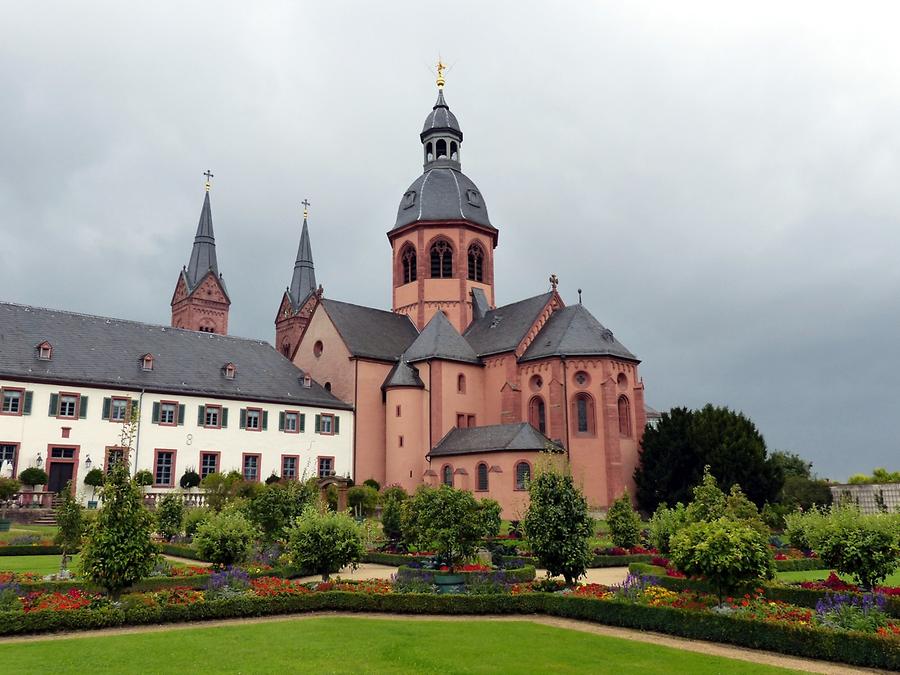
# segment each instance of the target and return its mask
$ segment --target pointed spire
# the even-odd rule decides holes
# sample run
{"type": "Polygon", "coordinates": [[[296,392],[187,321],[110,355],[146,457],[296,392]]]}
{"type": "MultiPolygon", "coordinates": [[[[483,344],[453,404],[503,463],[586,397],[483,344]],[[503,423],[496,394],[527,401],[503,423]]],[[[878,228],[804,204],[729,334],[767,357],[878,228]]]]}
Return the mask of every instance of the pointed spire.
{"type": "Polygon", "coordinates": [[[294,310],[299,309],[300,304],[312,293],[316,291],[316,281],[307,220],[308,214],[308,201],[304,199],[304,214],[302,231],[289,292],[294,310]]]}
{"type": "Polygon", "coordinates": [[[215,275],[219,275],[216,256],[209,192],[206,191],[189,263],[186,272],[191,291],[195,288],[208,271],[212,271],[215,275]]]}

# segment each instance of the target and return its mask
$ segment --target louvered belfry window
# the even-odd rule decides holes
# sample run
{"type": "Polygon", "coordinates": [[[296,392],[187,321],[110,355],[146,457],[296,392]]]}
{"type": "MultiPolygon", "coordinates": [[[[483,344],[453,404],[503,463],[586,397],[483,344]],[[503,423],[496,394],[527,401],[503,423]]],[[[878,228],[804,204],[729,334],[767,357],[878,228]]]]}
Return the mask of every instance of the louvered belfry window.
{"type": "Polygon", "coordinates": [[[431,250],[431,278],[451,278],[453,265],[452,258],[452,248],[449,243],[443,240],[439,240],[432,245],[431,250]]]}

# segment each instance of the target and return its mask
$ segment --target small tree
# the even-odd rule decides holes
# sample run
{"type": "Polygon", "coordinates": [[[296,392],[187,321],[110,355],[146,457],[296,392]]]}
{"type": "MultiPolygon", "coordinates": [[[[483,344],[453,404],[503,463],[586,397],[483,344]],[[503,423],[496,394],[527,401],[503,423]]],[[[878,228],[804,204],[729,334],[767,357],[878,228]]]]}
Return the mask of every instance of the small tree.
{"type": "Polygon", "coordinates": [[[721,602],[726,591],[732,591],[745,584],[761,578],[770,580],[775,574],[774,559],[766,537],[758,531],[744,524],[723,517],[713,521],[702,521],[689,525],[671,539],[671,559],[681,571],[689,575],[699,575],[708,578],[716,588],[721,602]]]}
{"type": "Polygon", "coordinates": [[[37,467],[28,467],[21,472],[19,476],[19,481],[23,484],[33,488],[38,485],[46,485],[48,480],[47,474],[44,470],[37,467]]]}
{"type": "Polygon", "coordinates": [[[95,497],[97,488],[102,487],[106,479],[106,475],[102,469],[98,468],[93,468],[85,476],[84,481],[85,485],[92,487],[91,501],[95,501],[95,497]]]}
{"type": "Polygon", "coordinates": [[[502,524],[501,513],[502,515],[502,507],[496,500],[485,498],[478,501],[479,515],[481,525],[482,537],[494,537],[498,535],[502,524]]]}
{"type": "Polygon", "coordinates": [[[142,504],[142,494],[137,484],[129,479],[127,462],[118,462],[113,467],[101,492],[103,504],[86,535],[81,557],[82,572],[87,579],[107,590],[114,598],[118,598],[122,590],[148,575],[155,565],[158,551],[151,539],[154,518],[142,504]]]}
{"type": "Polygon", "coordinates": [[[198,526],[193,541],[203,558],[219,566],[232,565],[246,561],[252,553],[254,544],[259,534],[246,517],[236,509],[228,509],[212,515],[198,526]]]}
{"type": "Polygon", "coordinates": [[[354,570],[365,551],[362,533],[353,518],[347,512],[333,512],[320,505],[307,507],[290,528],[287,535],[287,551],[295,566],[321,575],[323,581],[327,581],[330,575],[338,572],[349,564],[354,570]]]}
{"type": "Polygon", "coordinates": [[[377,493],[380,489],[380,483],[374,479],[370,478],[363,481],[363,485],[373,488],[377,493]]]}
{"type": "Polygon", "coordinates": [[[593,521],[589,514],[586,499],[568,471],[555,470],[548,465],[539,469],[529,485],[530,503],[524,521],[524,533],[538,559],[551,575],[563,575],[567,585],[571,585],[584,574],[591,557],[589,542],[593,532],[593,521]]]}
{"type": "Polygon", "coordinates": [[[610,531],[610,535],[614,545],[624,548],[631,548],[640,543],[641,521],[639,516],[632,506],[630,497],[627,491],[611,505],[607,513],[606,520],[610,531]]]}
{"type": "Polygon", "coordinates": [[[62,548],[62,554],[60,564],[61,571],[65,571],[69,562],[70,554],[80,548],[84,531],[83,508],[72,492],[71,480],[62,492],[62,501],[56,509],[56,517],[58,528],[55,538],[55,543],[62,548]]]}
{"type": "Polygon", "coordinates": [[[375,511],[378,501],[378,493],[376,489],[368,485],[355,486],[348,489],[347,494],[348,504],[353,512],[358,515],[367,517],[372,515],[375,511]]]}
{"type": "Polygon", "coordinates": [[[141,489],[151,486],[153,483],[153,474],[148,470],[144,469],[136,472],[134,478],[134,483],[141,489]]]}
{"type": "Polygon", "coordinates": [[[268,543],[284,536],[286,530],[308,505],[315,503],[318,496],[318,490],[313,482],[286,481],[267,485],[250,499],[246,507],[247,515],[254,526],[258,528],[268,543]]]}
{"type": "Polygon", "coordinates": [[[444,485],[438,488],[421,486],[413,497],[403,504],[403,535],[412,543],[422,548],[433,548],[440,558],[446,561],[451,570],[458,564],[474,553],[476,545],[483,535],[483,524],[477,503],[471,493],[444,485]]]}
{"type": "Polygon", "coordinates": [[[718,486],[715,478],[711,473],[708,464],[704,469],[701,481],[693,490],[693,498],[687,508],[687,518],[690,523],[709,522],[725,516],[727,504],[726,496],[718,486]]]}
{"type": "Polygon", "coordinates": [[[181,477],[179,483],[180,487],[185,490],[197,487],[201,484],[201,476],[192,468],[188,468],[181,477]]]}
{"type": "Polygon", "coordinates": [[[406,492],[402,487],[394,486],[385,489],[381,496],[382,504],[382,512],[381,516],[383,533],[387,538],[393,542],[399,541],[402,537],[402,504],[408,497],[406,492]]]}
{"type": "Polygon", "coordinates": [[[155,513],[158,533],[167,539],[170,539],[180,534],[182,530],[182,524],[184,516],[184,505],[181,496],[176,494],[167,494],[158,502],[155,513]]]}
{"type": "Polygon", "coordinates": [[[235,471],[225,473],[212,473],[203,478],[200,484],[205,493],[206,503],[209,507],[215,511],[221,511],[228,502],[235,498],[239,484],[242,480],[241,474],[235,471]]]}
{"type": "Polygon", "coordinates": [[[854,506],[837,506],[831,508],[826,518],[806,530],[811,547],[827,565],[842,573],[852,575],[864,589],[870,590],[900,566],[900,513],[864,515],[854,506]]]}
{"type": "Polygon", "coordinates": [[[673,509],[661,504],[651,518],[649,524],[649,536],[651,545],[658,549],[662,553],[667,555],[670,551],[670,542],[672,537],[681,529],[687,525],[687,515],[685,506],[679,502],[673,509]]]}

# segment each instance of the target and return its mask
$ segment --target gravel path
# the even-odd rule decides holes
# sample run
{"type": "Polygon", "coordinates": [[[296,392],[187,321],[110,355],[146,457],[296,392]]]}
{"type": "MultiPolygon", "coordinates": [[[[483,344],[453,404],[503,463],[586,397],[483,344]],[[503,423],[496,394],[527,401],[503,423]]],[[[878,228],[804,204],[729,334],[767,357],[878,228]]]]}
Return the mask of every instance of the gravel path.
{"type": "Polygon", "coordinates": [[[742,648],[716,643],[692,640],[655,633],[607,626],[563,618],[527,615],[520,616],[492,615],[462,616],[434,615],[416,615],[336,612],[314,612],[303,614],[196,622],[190,623],[118,628],[68,633],[0,638],[0,644],[5,644],[91,637],[106,637],[111,635],[195,629],[238,624],[289,621],[338,616],[385,620],[442,621],[480,621],[503,622],[526,621],[566,629],[665,646],[701,654],[718,656],[805,672],[839,675],[855,673],[872,673],[881,671],[854,668],[828,662],[782,655],[776,653],[742,648]]]}
{"type": "MultiPolygon", "coordinates": [[[[337,575],[344,579],[355,579],[359,580],[374,579],[388,579],[398,571],[396,567],[373,564],[361,564],[356,570],[344,569],[337,575]]],[[[628,567],[613,567],[611,568],[603,568],[589,569],[585,578],[580,579],[585,583],[596,583],[608,585],[621,583],[627,575],[628,567]]],[[[301,582],[321,580],[318,576],[302,577],[301,582]]],[[[536,573],[538,578],[546,576],[546,570],[538,569],[536,573]]]]}

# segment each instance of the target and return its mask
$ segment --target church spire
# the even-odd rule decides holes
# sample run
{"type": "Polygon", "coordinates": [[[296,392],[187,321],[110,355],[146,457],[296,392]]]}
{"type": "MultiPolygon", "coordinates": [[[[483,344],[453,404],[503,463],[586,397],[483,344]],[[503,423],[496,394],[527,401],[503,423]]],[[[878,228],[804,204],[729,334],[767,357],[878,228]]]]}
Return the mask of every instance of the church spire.
{"type": "Polygon", "coordinates": [[[303,199],[304,209],[302,231],[292,278],[289,290],[294,311],[298,310],[300,305],[316,288],[316,281],[308,225],[308,212],[309,200],[303,199]]]}
{"type": "MultiPolygon", "coordinates": [[[[210,184],[208,179],[206,185],[206,190],[190,259],[187,269],[187,279],[191,289],[195,288],[208,271],[212,271],[218,278],[219,274],[217,263],[209,192],[210,184]]],[[[212,174],[207,173],[207,178],[211,178],[212,174]]]]}

